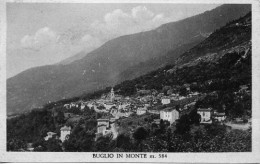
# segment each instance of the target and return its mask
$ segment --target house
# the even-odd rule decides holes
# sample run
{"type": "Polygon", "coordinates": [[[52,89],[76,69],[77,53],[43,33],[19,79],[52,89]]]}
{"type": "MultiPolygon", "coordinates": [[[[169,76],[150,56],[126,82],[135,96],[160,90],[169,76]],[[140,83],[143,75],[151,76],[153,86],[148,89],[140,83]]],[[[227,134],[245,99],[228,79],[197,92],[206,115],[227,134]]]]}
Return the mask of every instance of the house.
{"type": "Polygon", "coordinates": [[[33,145],[33,143],[28,143],[27,146],[27,151],[33,151],[34,150],[33,145]]]}
{"type": "Polygon", "coordinates": [[[212,108],[199,108],[198,110],[197,108],[197,113],[200,114],[201,118],[201,123],[212,123],[211,117],[212,115],[212,108]]]}
{"type": "Polygon", "coordinates": [[[160,120],[162,119],[154,119],[153,122],[158,125],[160,124],[160,120]]]}
{"type": "Polygon", "coordinates": [[[159,93],[157,96],[157,98],[160,98],[164,96],[164,93],[159,93]]]}
{"type": "Polygon", "coordinates": [[[177,120],[178,118],[179,120],[179,111],[178,111],[175,109],[171,107],[167,107],[169,108],[166,108],[160,111],[160,119],[169,121],[170,123],[171,124],[177,120]]]}
{"type": "Polygon", "coordinates": [[[117,108],[113,108],[110,110],[110,114],[115,115],[118,113],[118,109],[117,108]]]}
{"type": "Polygon", "coordinates": [[[196,102],[194,102],[196,101],[192,102],[188,104],[184,105],[184,110],[188,110],[187,109],[195,106],[196,102]]]}
{"type": "Polygon", "coordinates": [[[177,99],[179,100],[183,100],[187,98],[183,96],[182,96],[181,96],[177,99]]]}
{"type": "Polygon", "coordinates": [[[111,124],[110,132],[112,133],[113,137],[112,139],[116,139],[118,135],[117,128],[116,129],[116,124],[114,123],[111,124]]]}
{"type": "Polygon", "coordinates": [[[70,108],[70,104],[64,104],[64,106],[67,110],[68,109],[70,108]]]}
{"type": "Polygon", "coordinates": [[[90,110],[93,106],[94,108],[94,102],[89,102],[88,101],[87,106],[90,110]]]}
{"type": "Polygon", "coordinates": [[[185,87],[188,92],[190,92],[190,84],[184,84],[183,86],[185,87]]]}
{"type": "Polygon", "coordinates": [[[60,139],[63,143],[66,139],[68,139],[69,134],[70,136],[71,131],[71,127],[70,127],[65,126],[61,128],[60,131],[60,139]]]}
{"type": "Polygon", "coordinates": [[[110,118],[110,122],[112,123],[116,122],[117,119],[115,118],[110,118]]]}
{"type": "Polygon", "coordinates": [[[118,109],[121,109],[126,110],[127,107],[130,106],[130,103],[124,102],[122,104],[121,102],[118,106],[118,109]]]}
{"type": "Polygon", "coordinates": [[[53,132],[47,132],[47,136],[43,138],[45,139],[45,141],[49,140],[51,138],[56,136],[57,134],[53,132]]]}
{"type": "Polygon", "coordinates": [[[170,97],[165,97],[167,96],[161,98],[161,102],[163,105],[170,104],[171,100],[170,97]]]}
{"type": "Polygon", "coordinates": [[[242,85],[238,87],[240,87],[240,90],[247,90],[249,87],[246,85],[242,85]]]}
{"type": "Polygon", "coordinates": [[[113,139],[115,139],[117,137],[118,133],[116,128],[115,121],[117,119],[113,118],[109,121],[109,119],[98,119],[98,123],[97,128],[96,138],[100,137],[98,136],[102,136],[106,135],[111,134],[113,135],[113,139]]]}
{"type": "Polygon", "coordinates": [[[143,108],[139,107],[136,112],[137,115],[142,115],[146,113],[147,109],[145,108],[143,108]]]}
{"type": "Polygon", "coordinates": [[[215,112],[214,111],[213,118],[219,122],[224,121],[226,118],[226,116],[224,112],[223,113],[215,112]]]}
{"type": "Polygon", "coordinates": [[[128,117],[134,112],[128,111],[130,112],[125,112],[124,115],[124,117],[128,117]]]}
{"type": "Polygon", "coordinates": [[[97,130],[97,134],[100,134],[105,135],[105,133],[107,126],[105,125],[98,125],[97,130]]]}
{"type": "Polygon", "coordinates": [[[70,108],[75,107],[77,108],[78,106],[79,105],[73,102],[71,103],[70,104],[70,108]]]}
{"type": "Polygon", "coordinates": [[[176,94],[174,93],[170,95],[170,98],[175,101],[178,101],[179,99],[179,94],[176,94]]]}
{"type": "Polygon", "coordinates": [[[98,126],[102,125],[106,125],[104,126],[109,127],[109,119],[97,119],[97,124],[98,126]]]}
{"type": "Polygon", "coordinates": [[[115,104],[111,102],[108,102],[104,103],[104,108],[105,106],[106,110],[110,110],[114,105],[115,107],[115,104]]]}
{"type": "Polygon", "coordinates": [[[151,93],[151,91],[149,90],[137,90],[137,93],[140,95],[147,95],[151,93]]]}
{"type": "Polygon", "coordinates": [[[115,95],[114,98],[114,100],[120,101],[124,98],[120,95],[115,95]]]}
{"type": "Polygon", "coordinates": [[[81,103],[80,108],[80,110],[82,110],[87,106],[83,103],[81,103]]]}
{"type": "Polygon", "coordinates": [[[131,97],[127,96],[126,95],[125,100],[130,100],[130,98],[131,97]]]}
{"type": "Polygon", "coordinates": [[[160,111],[156,110],[148,110],[148,113],[155,114],[160,114],[160,111]]]}

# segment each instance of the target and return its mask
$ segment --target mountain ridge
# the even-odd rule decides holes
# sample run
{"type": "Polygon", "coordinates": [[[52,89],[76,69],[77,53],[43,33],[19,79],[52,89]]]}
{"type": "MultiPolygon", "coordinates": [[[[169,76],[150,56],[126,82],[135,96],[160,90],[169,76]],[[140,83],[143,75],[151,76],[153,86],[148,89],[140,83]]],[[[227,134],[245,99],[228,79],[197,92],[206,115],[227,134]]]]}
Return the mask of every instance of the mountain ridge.
{"type": "MultiPolygon", "coordinates": [[[[190,37],[202,33],[200,32],[206,33],[211,32],[206,30],[197,30],[202,23],[198,25],[196,23],[199,21],[193,20],[196,26],[196,28],[186,24],[182,26],[186,28],[178,28],[166,26],[163,26],[151,31],[125,36],[120,37],[107,42],[99,48],[91,52],[86,56],[80,60],[75,61],[67,65],[52,65],[29,69],[14,77],[7,80],[7,113],[17,112],[21,112],[38,107],[49,101],[53,101],[78,95],[101,89],[120,82],[126,79],[121,79],[120,74],[129,67],[132,67],[141,62],[145,62],[154,57],[164,56],[167,52],[172,51],[177,48],[179,44],[187,44],[191,43],[190,37]],[[183,29],[188,28],[182,32],[183,37],[180,36],[180,33],[173,32],[171,31],[183,29]],[[170,30],[158,32],[162,27],[170,30]],[[187,32],[190,28],[192,32],[187,32]]],[[[209,18],[213,18],[214,12],[223,9],[227,15],[218,16],[219,12],[216,12],[213,21],[220,22],[219,25],[214,24],[203,25],[205,29],[212,28],[210,29],[215,30],[215,26],[220,26],[232,20],[245,14],[252,9],[249,5],[226,5],[205,13],[207,13],[209,18]],[[230,14],[230,8],[235,8],[235,10],[230,14]],[[240,9],[240,13],[234,12],[240,9]],[[226,18],[222,21],[222,16],[226,18]]],[[[204,37],[200,37],[202,42],[204,37]]],[[[207,20],[202,19],[202,22],[207,20]]]]}

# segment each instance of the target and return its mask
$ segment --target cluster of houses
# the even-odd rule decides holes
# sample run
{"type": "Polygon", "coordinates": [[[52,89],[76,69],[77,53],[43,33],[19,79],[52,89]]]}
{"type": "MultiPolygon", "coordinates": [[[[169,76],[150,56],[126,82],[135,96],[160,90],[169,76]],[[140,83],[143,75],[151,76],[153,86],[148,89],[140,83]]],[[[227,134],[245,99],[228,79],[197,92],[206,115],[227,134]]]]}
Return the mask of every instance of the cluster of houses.
{"type": "MultiPolygon", "coordinates": [[[[215,111],[214,112],[212,108],[199,108],[198,110],[197,108],[197,113],[201,116],[200,123],[205,124],[210,124],[214,121],[222,122],[223,121],[226,119],[226,116],[224,112],[222,113],[215,111]]],[[[171,122],[169,123],[171,124],[175,122],[175,121],[179,119],[180,115],[180,111],[174,108],[170,107],[169,107],[160,111],[160,119],[163,120],[171,122]]]]}
{"type": "MultiPolygon", "coordinates": [[[[168,121],[172,124],[179,118],[181,113],[183,113],[187,110],[194,106],[197,100],[198,100],[205,95],[195,92],[191,92],[186,96],[181,96],[178,94],[173,93],[167,96],[162,93],[156,93],[145,90],[139,90],[137,95],[132,97],[125,97],[115,94],[113,87],[107,95],[103,95],[98,99],[85,102],[81,101],[77,102],[73,102],[69,104],[65,104],[64,107],[68,109],[75,107],[83,110],[87,107],[94,110],[98,113],[105,113],[109,115],[109,118],[97,119],[98,124],[96,136],[102,136],[112,134],[114,139],[117,135],[116,120],[122,118],[132,116],[130,115],[134,113],[138,115],[142,115],[148,113],[156,114],[160,115],[160,119],[168,121]],[[175,108],[176,104],[180,104],[182,106],[177,109],[175,108]]],[[[222,121],[226,118],[225,113],[219,113],[214,111],[210,108],[201,108],[196,111],[201,117],[201,123],[212,123],[213,120],[222,121]]],[[[66,139],[66,137],[70,132],[69,128],[64,128],[68,130],[61,129],[61,136],[60,138],[62,142],[66,139]]],[[[54,134],[50,134],[51,137],[54,134]]],[[[189,89],[189,86],[186,87],[189,89]]]]}
{"type": "Polygon", "coordinates": [[[61,140],[61,142],[63,142],[68,139],[70,134],[71,134],[71,127],[67,126],[63,126],[62,128],[61,126],[60,133],[60,137],[56,134],[58,133],[51,132],[47,132],[47,136],[45,137],[44,138],[45,141],[49,140],[51,138],[55,138],[61,140]]]}
{"type": "Polygon", "coordinates": [[[115,118],[106,118],[102,119],[98,119],[97,122],[97,128],[96,139],[100,136],[112,135],[113,140],[114,139],[117,138],[118,133],[115,121],[116,121],[115,118]]]}

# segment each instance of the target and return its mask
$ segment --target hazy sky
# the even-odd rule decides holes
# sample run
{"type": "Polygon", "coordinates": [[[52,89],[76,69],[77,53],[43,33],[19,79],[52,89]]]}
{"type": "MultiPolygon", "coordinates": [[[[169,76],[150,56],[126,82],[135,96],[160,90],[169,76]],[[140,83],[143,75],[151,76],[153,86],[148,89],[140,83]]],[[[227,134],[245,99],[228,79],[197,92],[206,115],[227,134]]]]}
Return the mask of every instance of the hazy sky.
{"type": "Polygon", "coordinates": [[[64,59],[74,55],[82,51],[89,52],[103,44],[105,42],[119,36],[149,30],[155,28],[165,23],[178,20],[210,10],[220,5],[218,4],[141,4],[70,4],[58,3],[54,4],[46,3],[7,3],[7,76],[10,77],[26,69],[37,66],[52,64],[56,63],[64,59]]]}

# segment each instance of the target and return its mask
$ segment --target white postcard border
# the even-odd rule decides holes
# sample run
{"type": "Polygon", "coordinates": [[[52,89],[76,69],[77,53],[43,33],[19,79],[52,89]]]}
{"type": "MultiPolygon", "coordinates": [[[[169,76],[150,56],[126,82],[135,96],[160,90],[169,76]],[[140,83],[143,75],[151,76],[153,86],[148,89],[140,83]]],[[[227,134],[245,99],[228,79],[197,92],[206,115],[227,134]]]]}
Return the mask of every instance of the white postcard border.
{"type": "MultiPolygon", "coordinates": [[[[0,127],[2,131],[0,135],[0,162],[178,162],[189,163],[193,162],[206,163],[212,162],[213,163],[251,163],[260,162],[260,95],[260,51],[260,28],[259,24],[260,20],[260,1],[256,0],[189,0],[184,1],[178,0],[140,0],[142,1],[134,0],[80,0],[26,0],[9,0],[9,1],[0,1],[0,56],[1,54],[0,63],[0,107],[1,111],[0,116],[0,127]],[[56,153],[48,152],[45,153],[41,152],[6,152],[6,32],[7,28],[6,21],[6,3],[44,3],[42,2],[51,3],[224,3],[235,3],[252,4],[252,57],[253,61],[252,66],[252,111],[252,152],[230,153],[152,153],[140,153],[149,155],[152,154],[167,154],[167,158],[155,158],[157,159],[147,158],[93,158],[93,153],[97,154],[98,152],[89,153],[87,152],[54,152],[56,153]]],[[[116,156],[117,153],[111,153],[116,156]]],[[[127,153],[123,153],[125,157],[127,153]]]]}

